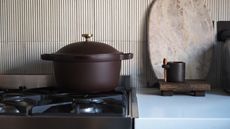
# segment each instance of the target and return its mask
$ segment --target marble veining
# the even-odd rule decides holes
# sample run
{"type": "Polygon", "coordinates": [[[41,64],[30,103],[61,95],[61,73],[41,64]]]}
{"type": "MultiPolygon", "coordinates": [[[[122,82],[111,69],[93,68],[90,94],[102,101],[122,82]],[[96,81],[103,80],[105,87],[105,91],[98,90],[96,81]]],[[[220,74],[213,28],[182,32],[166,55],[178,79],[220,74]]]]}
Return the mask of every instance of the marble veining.
{"type": "Polygon", "coordinates": [[[208,9],[206,8],[206,4],[204,0],[156,0],[151,9],[149,21],[148,36],[149,49],[151,62],[153,68],[155,73],[158,78],[163,78],[163,70],[161,67],[163,59],[167,57],[168,61],[182,61],[186,63],[186,79],[204,79],[208,73],[212,58],[212,53],[214,41],[214,32],[211,19],[209,13],[208,9]]]}

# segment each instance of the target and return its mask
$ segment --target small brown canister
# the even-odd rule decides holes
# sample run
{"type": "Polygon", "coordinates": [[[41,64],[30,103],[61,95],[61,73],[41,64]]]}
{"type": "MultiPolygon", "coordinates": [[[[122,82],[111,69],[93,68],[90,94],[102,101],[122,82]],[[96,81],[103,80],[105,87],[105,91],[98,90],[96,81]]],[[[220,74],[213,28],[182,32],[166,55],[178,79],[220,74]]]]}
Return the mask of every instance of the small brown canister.
{"type": "Polygon", "coordinates": [[[162,66],[166,71],[166,76],[167,80],[165,81],[170,82],[184,82],[185,80],[185,63],[180,61],[177,61],[173,62],[167,62],[167,64],[163,64],[162,66]]]}

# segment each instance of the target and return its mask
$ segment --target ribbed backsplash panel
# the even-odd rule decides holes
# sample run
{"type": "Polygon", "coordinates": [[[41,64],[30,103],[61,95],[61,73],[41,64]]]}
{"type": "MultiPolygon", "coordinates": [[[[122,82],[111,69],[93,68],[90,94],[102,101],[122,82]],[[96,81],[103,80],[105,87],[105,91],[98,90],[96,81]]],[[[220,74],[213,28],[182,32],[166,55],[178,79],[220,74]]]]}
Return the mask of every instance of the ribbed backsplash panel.
{"type": "MultiPolygon", "coordinates": [[[[92,33],[95,35],[91,40],[103,42],[113,46],[119,50],[125,52],[130,52],[134,53],[134,59],[125,61],[122,62],[122,70],[121,74],[126,75],[131,75],[133,81],[133,86],[139,86],[142,84],[146,85],[149,82],[154,82],[154,77],[148,57],[147,46],[147,21],[148,9],[153,0],[0,0],[0,74],[49,74],[53,73],[51,62],[39,60],[42,53],[52,53],[67,44],[83,40],[81,36],[82,33],[92,33]]],[[[213,20],[230,20],[230,0],[206,0],[207,4],[210,10],[213,20]]]]}

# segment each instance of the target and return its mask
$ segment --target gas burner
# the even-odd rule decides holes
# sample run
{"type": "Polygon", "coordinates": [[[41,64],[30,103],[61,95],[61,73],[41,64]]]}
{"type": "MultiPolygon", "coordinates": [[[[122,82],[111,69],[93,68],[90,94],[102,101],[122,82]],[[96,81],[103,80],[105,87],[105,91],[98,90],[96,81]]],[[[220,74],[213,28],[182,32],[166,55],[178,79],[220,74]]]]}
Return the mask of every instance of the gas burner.
{"type": "Polygon", "coordinates": [[[0,114],[19,114],[20,112],[15,106],[2,103],[0,103],[0,114]]]}
{"type": "Polygon", "coordinates": [[[124,89],[116,89],[115,91],[102,93],[85,94],[81,93],[75,93],[71,91],[63,90],[56,87],[47,87],[49,88],[44,88],[16,90],[5,90],[1,91],[0,96],[0,114],[18,115],[16,114],[25,115],[32,115],[30,116],[39,115],[68,115],[83,116],[87,115],[98,116],[123,116],[127,115],[128,103],[127,94],[124,89]]]}

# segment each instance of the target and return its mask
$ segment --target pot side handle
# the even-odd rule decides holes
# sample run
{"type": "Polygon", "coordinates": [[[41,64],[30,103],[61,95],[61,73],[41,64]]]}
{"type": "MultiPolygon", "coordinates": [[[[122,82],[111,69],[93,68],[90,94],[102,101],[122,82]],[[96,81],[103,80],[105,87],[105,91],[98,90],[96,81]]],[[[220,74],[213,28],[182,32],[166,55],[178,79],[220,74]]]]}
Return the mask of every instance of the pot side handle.
{"type": "Polygon", "coordinates": [[[55,54],[42,54],[41,57],[41,59],[46,60],[54,60],[55,58],[55,54]]]}
{"type": "Polygon", "coordinates": [[[133,53],[121,53],[120,58],[122,60],[132,59],[133,57],[133,53]]]}

